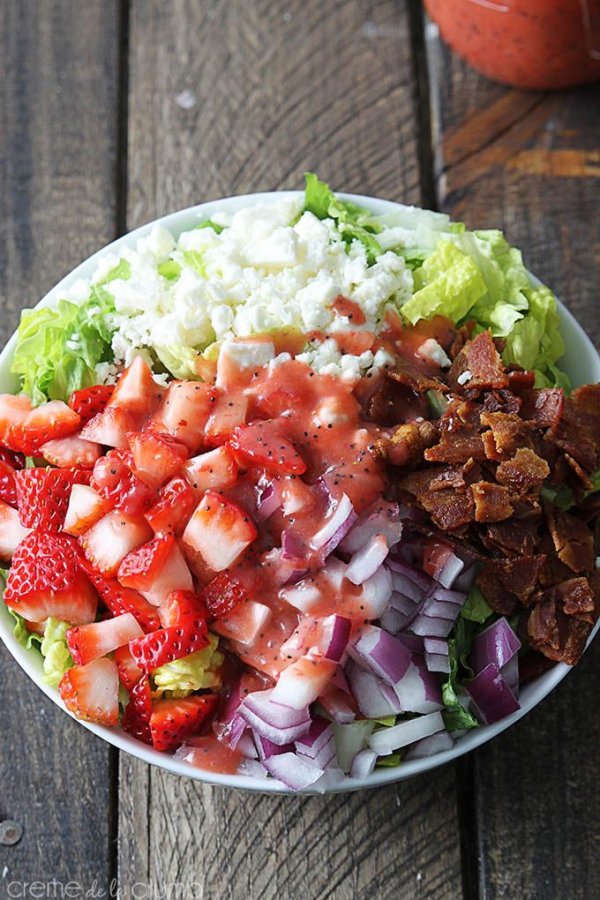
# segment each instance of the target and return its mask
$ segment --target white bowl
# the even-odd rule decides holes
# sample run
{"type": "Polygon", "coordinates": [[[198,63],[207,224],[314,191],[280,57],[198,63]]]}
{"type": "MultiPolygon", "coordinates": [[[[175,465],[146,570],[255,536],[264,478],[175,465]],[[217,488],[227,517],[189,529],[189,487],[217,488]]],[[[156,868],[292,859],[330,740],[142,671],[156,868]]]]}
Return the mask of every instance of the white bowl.
{"type": "MultiPolygon", "coordinates": [[[[453,748],[429,758],[406,762],[397,767],[378,769],[365,779],[347,779],[331,792],[352,791],[399,781],[427,771],[453,760],[488,741],[512,725],[525,715],[555,688],[572,667],[559,663],[522,689],[520,698],[521,708],[514,714],[495,724],[474,729],[457,741],[453,748]]],[[[54,305],[77,278],[91,278],[101,256],[108,251],[114,252],[125,246],[131,246],[158,222],[178,234],[223,209],[231,212],[256,201],[271,203],[283,198],[298,196],[298,192],[280,192],[239,196],[197,205],[163,217],[145,225],[117,240],[89,258],[63,279],[40,301],[39,306],[54,305]]],[[[83,726],[121,750],[173,773],[216,785],[273,793],[289,793],[279,782],[240,775],[226,775],[203,771],[157,751],[134,739],[121,730],[83,722],[83,726]]],[[[561,363],[575,384],[600,381],[600,358],[589,338],[571,314],[561,304],[559,308],[561,328],[567,350],[561,363]]],[[[14,637],[12,630],[14,622],[3,603],[0,603],[0,636],[11,654],[28,675],[53,702],[65,710],[58,690],[42,683],[42,658],[37,651],[24,649],[14,637]]],[[[0,391],[15,391],[18,383],[9,370],[17,338],[13,335],[0,355],[0,391]]],[[[339,195],[365,206],[377,214],[391,212],[398,206],[393,202],[356,195],[339,195]]],[[[600,625],[599,621],[592,632],[592,638],[600,625]]]]}

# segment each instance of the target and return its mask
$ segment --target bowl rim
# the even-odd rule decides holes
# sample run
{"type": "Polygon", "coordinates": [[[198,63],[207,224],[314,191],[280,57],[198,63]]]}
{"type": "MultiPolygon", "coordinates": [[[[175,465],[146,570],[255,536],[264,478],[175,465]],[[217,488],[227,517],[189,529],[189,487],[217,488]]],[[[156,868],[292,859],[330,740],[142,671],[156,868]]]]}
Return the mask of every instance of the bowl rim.
{"type": "MultiPolygon", "coordinates": [[[[270,794],[295,794],[278,781],[237,774],[231,775],[202,770],[153,749],[129,736],[120,728],[110,728],[79,720],[64,706],[57,689],[41,682],[42,662],[40,654],[21,646],[13,635],[13,620],[4,604],[0,602],[0,638],[14,659],[42,692],[79,724],[113,746],[165,771],[208,784],[270,794]]],[[[564,663],[558,663],[522,689],[520,709],[508,717],[492,725],[483,725],[458,739],[452,748],[429,757],[404,762],[395,767],[380,768],[364,779],[345,778],[343,782],[319,791],[309,788],[300,794],[343,793],[390,784],[427,772],[454,760],[487,742],[516,723],[550,694],[572,668],[564,663]]],[[[101,258],[126,246],[132,246],[158,223],[178,234],[220,210],[233,211],[251,204],[270,203],[302,197],[302,191],[275,191],[246,194],[206,201],[156,218],[112,241],[90,256],[69,272],[37,302],[36,307],[52,305],[79,279],[91,276],[101,258]]],[[[583,367],[589,380],[600,381],[600,357],[591,340],[568,309],[559,301],[560,325],[568,355],[569,346],[575,342],[577,357],[583,357],[583,367]]],[[[337,192],[337,196],[365,206],[378,215],[407,207],[401,203],[365,195],[337,192]]],[[[10,373],[10,365],[16,343],[16,331],[9,339],[0,354],[0,384],[5,391],[16,390],[17,381],[10,373]]],[[[587,647],[600,627],[600,620],[595,626],[588,641],[587,647]]],[[[531,274],[533,282],[539,284],[538,279],[531,274]]]]}

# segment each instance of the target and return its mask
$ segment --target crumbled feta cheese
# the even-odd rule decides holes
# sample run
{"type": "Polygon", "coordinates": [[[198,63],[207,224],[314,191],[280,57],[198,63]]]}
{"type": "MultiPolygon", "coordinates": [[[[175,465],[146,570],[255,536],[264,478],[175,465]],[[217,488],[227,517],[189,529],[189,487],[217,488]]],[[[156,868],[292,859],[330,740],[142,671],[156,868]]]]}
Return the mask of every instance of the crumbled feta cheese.
{"type": "Polygon", "coordinates": [[[472,374],[470,370],[465,370],[456,379],[458,384],[463,385],[472,379],[472,374]]]}
{"type": "Polygon", "coordinates": [[[424,359],[430,360],[443,368],[451,367],[451,361],[437,340],[429,337],[417,350],[417,355],[424,359]]]}

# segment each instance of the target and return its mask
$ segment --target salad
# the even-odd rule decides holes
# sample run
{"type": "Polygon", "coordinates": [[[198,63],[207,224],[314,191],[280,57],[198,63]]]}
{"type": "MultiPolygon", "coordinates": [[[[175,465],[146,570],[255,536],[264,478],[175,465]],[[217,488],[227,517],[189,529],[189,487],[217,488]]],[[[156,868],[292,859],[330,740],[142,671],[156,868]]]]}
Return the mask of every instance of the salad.
{"type": "Polygon", "coordinates": [[[339,198],[311,173],[303,197],[219,214],[176,237],[160,225],[117,258],[105,253],[91,282],[78,282],[56,306],[24,312],[12,363],[22,391],[0,395],[0,558],[3,562],[4,597],[18,640],[43,658],[43,675],[75,717],[124,730],[140,741],[199,768],[276,779],[291,790],[321,789],[451,748],[468,730],[498,721],[519,709],[519,688],[557,661],[577,663],[597,618],[600,593],[595,533],[600,501],[600,385],[571,388],[558,364],[563,352],[555,298],[548,288],[532,284],[521,258],[498,231],[469,232],[443,215],[405,206],[383,217],[339,198]]]}

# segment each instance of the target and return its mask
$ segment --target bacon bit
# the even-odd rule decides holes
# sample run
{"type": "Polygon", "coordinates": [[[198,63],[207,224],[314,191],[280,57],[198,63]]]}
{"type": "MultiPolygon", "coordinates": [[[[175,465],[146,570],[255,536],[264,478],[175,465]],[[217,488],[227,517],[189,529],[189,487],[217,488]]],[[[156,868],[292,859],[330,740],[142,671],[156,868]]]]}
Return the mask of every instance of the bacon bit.
{"type": "Polygon", "coordinates": [[[533,555],[539,543],[539,521],[534,518],[519,520],[514,518],[509,522],[505,521],[489,525],[484,535],[482,535],[482,540],[485,545],[502,551],[505,556],[518,555],[533,555]]]}
{"type": "Polygon", "coordinates": [[[513,513],[513,507],[510,501],[510,496],[507,488],[487,481],[480,481],[471,485],[471,491],[475,507],[475,522],[498,522],[509,518],[513,513]]]}
{"type": "Polygon", "coordinates": [[[564,404],[564,391],[560,388],[529,390],[521,394],[523,400],[521,414],[523,418],[534,422],[536,426],[545,428],[557,425],[561,418],[564,404]]]}
{"type": "Polygon", "coordinates": [[[508,373],[509,386],[511,390],[518,391],[534,387],[535,379],[535,373],[532,371],[522,369],[518,367],[513,367],[508,373]]]}
{"type": "Polygon", "coordinates": [[[468,385],[469,390],[479,390],[488,388],[508,388],[509,381],[500,356],[493,341],[490,331],[484,331],[463,346],[455,358],[452,366],[448,375],[449,384],[460,393],[461,384],[458,379],[466,370],[471,373],[468,385]]]}
{"type": "Polygon", "coordinates": [[[554,588],[555,596],[566,615],[576,615],[593,625],[594,618],[591,615],[595,609],[595,600],[587,577],[577,577],[566,580],[554,588]]]}
{"type": "Polygon", "coordinates": [[[502,389],[497,391],[491,391],[485,395],[483,407],[486,411],[519,414],[522,404],[522,399],[509,390],[502,389]]]}
{"type": "Polygon", "coordinates": [[[516,415],[499,412],[492,412],[482,411],[480,420],[482,425],[491,429],[492,438],[482,435],[486,454],[490,459],[501,460],[507,460],[514,456],[518,449],[525,447],[533,449],[531,438],[531,427],[516,415]]]}
{"type": "Polygon", "coordinates": [[[471,339],[474,328],[476,324],[475,320],[468,320],[459,328],[449,349],[448,354],[451,359],[454,360],[462,350],[466,343],[471,339]]]}
{"type": "Polygon", "coordinates": [[[463,428],[461,432],[455,432],[451,434],[443,433],[441,441],[436,445],[425,450],[424,457],[429,462],[454,464],[466,462],[470,458],[477,460],[484,460],[486,455],[481,436],[463,428]]]}
{"type": "Polygon", "coordinates": [[[435,443],[438,433],[437,427],[432,422],[410,423],[399,425],[386,443],[386,453],[388,461],[394,465],[410,467],[417,464],[422,458],[425,449],[435,443]]]}
{"type": "Polygon", "coordinates": [[[600,418],[597,413],[600,408],[600,385],[586,385],[573,391],[570,397],[565,399],[561,418],[557,425],[550,428],[546,434],[546,440],[558,446],[576,460],[584,470],[590,473],[599,468],[600,458],[600,418]]]}
{"type": "Polygon", "coordinates": [[[582,483],[583,488],[586,490],[593,490],[593,483],[586,473],[575,459],[565,452],[564,459],[582,483]]]}
{"type": "Polygon", "coordinates": [[[512,459],[501,462],[496,471],[496,478],[499,484],[507,486],[520,495],[534,488],[539,488],[550,473],[550,468],[545,460],[540,457],[532,450],[528,448],[519,448],[512,459]]]}
{"type": "Polygon", "coordinates": [[[558,557],[563,563],[576,573],[589,572],[593,570],[595,561],[593,536],[587,525],[579,519],[569,513],[550,508],[547,511],[548,525],[558,557]]]}
{"type": "Polygon", "coordinates": [[[429,390],[436,390],[442,392],[448,392],[449,388],[446,384],[420,370],[414,365],[407,361],[401,360],[396,368],[388,372],[388,376],[395,381],[406,386],[416,393],[423,393],[429,390]]]}

